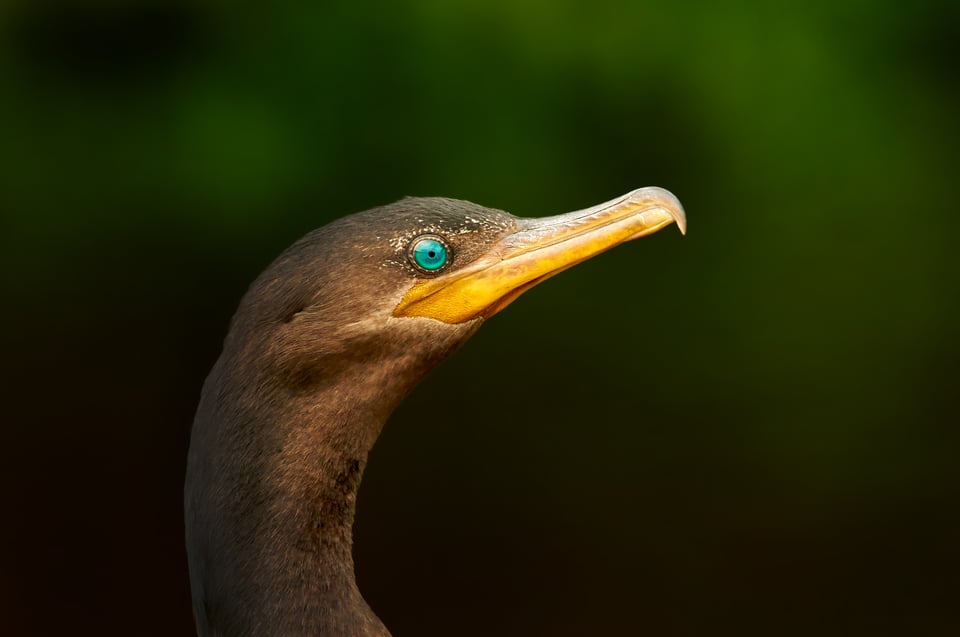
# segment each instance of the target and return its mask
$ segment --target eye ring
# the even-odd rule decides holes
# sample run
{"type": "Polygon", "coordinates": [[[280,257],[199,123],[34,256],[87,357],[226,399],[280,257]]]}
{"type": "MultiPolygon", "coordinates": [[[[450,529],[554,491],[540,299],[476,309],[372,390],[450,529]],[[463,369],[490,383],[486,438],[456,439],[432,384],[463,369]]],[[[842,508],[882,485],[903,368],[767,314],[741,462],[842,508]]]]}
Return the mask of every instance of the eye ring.
{"type": "Polygon", "coordinates": [[[437,274],[448,266],[452,257],[452,252],[443,237],[431,234],[425,234],[417,237],[410,242],[407,251],[408,260],[418,271],[428,274],[437,274]]]}

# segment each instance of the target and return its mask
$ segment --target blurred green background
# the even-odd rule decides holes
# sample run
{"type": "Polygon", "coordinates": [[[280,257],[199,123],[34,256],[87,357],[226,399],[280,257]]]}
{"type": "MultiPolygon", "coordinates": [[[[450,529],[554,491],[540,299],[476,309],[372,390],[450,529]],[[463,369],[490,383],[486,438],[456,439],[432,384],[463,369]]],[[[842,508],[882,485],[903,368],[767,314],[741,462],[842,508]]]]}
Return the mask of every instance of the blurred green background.
{"type": "Polygon", "coordinates": [[[497,317],[425,382],[394,416],[374,451],[360,497],[356,552],[361,590],[395,635],[960,635],[960,432],[956,408],[960,361],[957,175],[960,143],[960,11],[956,2],[541,2],[276,3],[10,0],[0,5],[0,186],[5,412],[3,432],[0,616],[4,635],[190,634],[192,628],[182,535],[181,490],[189,428],[201,385],[244,288],[275,255],[307,231],[339,216],[412,195],[445,195],[535,217],[585,207],[647,184],[670,188],[685,203],[691,228],[684,239],[673,228],[597,258],[538,287],[497,317]]]}

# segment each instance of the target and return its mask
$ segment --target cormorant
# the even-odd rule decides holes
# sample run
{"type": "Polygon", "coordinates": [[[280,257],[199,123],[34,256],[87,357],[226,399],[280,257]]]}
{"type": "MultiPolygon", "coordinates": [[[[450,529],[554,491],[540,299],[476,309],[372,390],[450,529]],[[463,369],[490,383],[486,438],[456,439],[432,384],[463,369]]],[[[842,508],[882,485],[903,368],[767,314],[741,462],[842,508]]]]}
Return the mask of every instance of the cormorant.
{"type": "Polygon", "coordinates": [[[221,354],[205,382],[193,426],[185,483],[186,537],[194,613],[200,636],[284,635],[389,636],[388,631],[367,604],[356,586],[351,546],[356,496],[368,454],[389,415],[427,372],[464,343],[482,323],[539,282],[620,243],[655,232],[674,221],[685,232],[685,216],[678,199],[663,189],[649,186],[586,210],[540,219],[525,219],[464,201],[440,198],[407,198],[393,204],[344,217],[306,235],[278,257],[250,286],[231,322],[221,354]]]}

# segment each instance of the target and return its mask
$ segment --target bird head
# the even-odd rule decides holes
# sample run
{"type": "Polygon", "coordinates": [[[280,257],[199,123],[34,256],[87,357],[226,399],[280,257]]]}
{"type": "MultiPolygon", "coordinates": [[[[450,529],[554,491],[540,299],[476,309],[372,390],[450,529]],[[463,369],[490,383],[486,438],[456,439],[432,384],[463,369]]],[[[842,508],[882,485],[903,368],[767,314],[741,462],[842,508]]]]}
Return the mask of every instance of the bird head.
{"type": "Polygon", "coordinates": [[[674,222],[685,232],[685,216],[679,201],[666,190],[652,187],[635,190],[616,199],[581,211],[529,220],[464,201],[440,198],[410,198],[382,207],[344,217],[306,235],[281,255],[252,285],[235,318],[232,331],[242,343],[259,342],[264,349],[259,357],[272,370],[283,369],[284,377],[302,384],[333,374],[335,365],[360,369],[354,363],[381,363],[386,367],[418,365],[428,370],[471,336],[481,324],[538,283],[597,254],[626,241],[648,235],[674,222]],[[250,330],[261,331],[261,338],[250,339],[250,330]]]}

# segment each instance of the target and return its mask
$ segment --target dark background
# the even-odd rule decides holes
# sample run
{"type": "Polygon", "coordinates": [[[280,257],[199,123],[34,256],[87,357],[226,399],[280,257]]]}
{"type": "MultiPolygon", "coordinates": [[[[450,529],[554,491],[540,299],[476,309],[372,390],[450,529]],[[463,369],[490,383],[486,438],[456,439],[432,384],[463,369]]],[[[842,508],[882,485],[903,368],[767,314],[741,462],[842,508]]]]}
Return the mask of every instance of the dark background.
{"type": "Polygon", "coordinates": [[[960,635],[960,433],[955,406],[960,366],[957,173],[960,126],[956,2],[678,2],[517,3],[513,0],[366,4],[107,1],[60,4],[9,0],[0,4],[0,221],[3,375],[0,632],[10,635],[188,635],[192,630],[182,528],[181,490],[189,428],[201,385],[244,288],[272,258],[301,234],[338,216],[411,195],[446,195],[535,217],[585,207],[643,185],[667,186],[685,202],[691,230],[684,239],[673,228],[590,261],[537,288],[496,318],[424,383],[392,418],[374,452],[361,493],[356,551],[361,589],[395,635],[960,635]]]}

